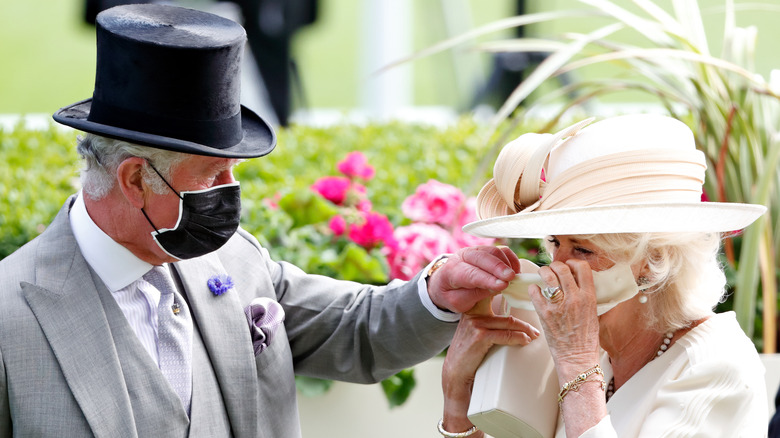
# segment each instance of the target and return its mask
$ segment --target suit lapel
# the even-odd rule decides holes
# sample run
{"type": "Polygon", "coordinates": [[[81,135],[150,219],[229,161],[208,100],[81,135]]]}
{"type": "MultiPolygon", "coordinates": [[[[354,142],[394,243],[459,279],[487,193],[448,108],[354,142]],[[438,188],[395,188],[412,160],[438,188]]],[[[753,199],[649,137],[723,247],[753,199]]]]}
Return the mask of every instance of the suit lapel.
{"type": "Polygon", "coordinates": [[[214,275],[227,273],[216,255],[212,254],[194,259],[176,263],[175,266],[184,289],[195,321],[198,327],[218,380],[224,402],[230,419],[233,432],[236,437],[257,437],[258,388],[257,375],[249,327],[238,295],[234,289],[220,296],[214,295],[207,286],[208,279],[214,275]]]}
{"type": "Polygon", "coordinates": [[[42,238],[36,264],[36,284],[22,283],[22,292],[36,317],[59,363],[66,380],[96,437],[121,436],[136,437],[132,412],[116,350],[114,346],[109,327],[90,269],[78,250],[68,222],[68,210],[71,202],[67,202],[42,238]]]}

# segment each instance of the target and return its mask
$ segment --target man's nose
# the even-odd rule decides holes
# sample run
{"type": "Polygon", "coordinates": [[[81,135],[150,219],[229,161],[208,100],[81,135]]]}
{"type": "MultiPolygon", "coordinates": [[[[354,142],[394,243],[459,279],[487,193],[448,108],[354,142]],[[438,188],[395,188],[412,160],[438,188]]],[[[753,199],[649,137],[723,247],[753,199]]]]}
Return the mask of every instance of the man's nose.
{"type": "Polygon", "coordinates": [[[215,180],[215,185],[221,185],[233,183],[236,181],[232,172],[232,168],[224,171],[217,175],[216,182],[215,180]]]}

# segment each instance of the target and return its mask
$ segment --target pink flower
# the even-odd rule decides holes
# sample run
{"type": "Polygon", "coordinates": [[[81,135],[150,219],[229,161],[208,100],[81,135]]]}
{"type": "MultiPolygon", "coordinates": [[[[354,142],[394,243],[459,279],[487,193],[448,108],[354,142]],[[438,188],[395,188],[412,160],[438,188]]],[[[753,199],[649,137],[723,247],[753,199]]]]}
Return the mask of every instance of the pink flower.
{"type": "Polygon", "coordinates": [[[278,203],[281,198],[281,194],[277,192],[273,197],[269,198],[264,198],[262,202],[269,208],[273,210],[277,210],[279,207],[278,203]]]}
{"type": "Polygon", "coordinates": [[[357,183],[352,182],[346,193],[343,201],[343,205],[348,206],[355,206],[359,205],[362,201],[367,200],[366,195],[366,187],[362,185],[357,183]]]}
{"type": "Polygon", "coordinates": [[[459,189],[451,185],[441,183],[432,179],[426,183],[418,186],[414,194],[406,198],[402,204],[402,210],[405,216],[414,221],[440,224],[447,227],[452,226],[458,215],[465,197],[459,189]]]}
{"type": "Polygon", "coordinates": [[[343,234],[346,230],[346,222],[344,218],[340,215],[335,215],[330,219],[329,223],[329,227],[334,234],[334,235],[339,236],[343,234]]]}
{"type": "Polygon", "coordinates": [[[364,248],[371,249],[382,243],[386,245],[394,245],[393,239],[393,227],[387,217],[381,214],[374,212],[364,212],[362,216],[364,220],[358,224],[351,224],[349,228],[349,238],[356,243],[364,248]]]}
{"type": "Polygon", "coordinates": [[[362,199],[357,203],[356,208],[360,211],[365,212],[369,212],[372,210],[373,206],[370,200],[366,199],[362,199]]]}
{"type": "Polygon", "coordinates": [[[367,160],[364,154],[356,151],[348,154],[345,159],[337,164],[337,170],[348,177],[359,177],[366,180],[370,180],[375,174],[375,169],[367,163],[367,160]]]}
{"type": "Polygon", "coordinates": [[[350,187],[350,179],[343,177],[327,176],[319,179],[311,186],[312,190],[318,193],[322,196],[335,204],[340,205],[342,204],[350,187]]]}
{"type": "Polygon", "coordinates": [[[386,250],[389,265],[391,270],[391,278],[397,278],[405,280],[409,280],[421,269],[437,256],[444,253],[451,253],[457,251],[458,246],[451,234],[444,229],[436,225],[420,223],[414,223],[408,226],[398,227],[393,234],[396,241],[396,247],[386,250]]]}
{"type": "Polygon", "coordinates": [[[350,189],[354,191],[357,195],[361,196],[365,195],[367,190],[365,186],[361,184],[357,183],[352,183],[350,189]]]}
{"type": "Polygon", "coordinates": [[[479,237],[463,232],[462,227],[467,224],[477,220],[476,211],[476,197],[470,197],[466,202],[461,211],[452,232],[455,239],[459,247],[487,245],[493,245],[496,239],[479,237]]]}

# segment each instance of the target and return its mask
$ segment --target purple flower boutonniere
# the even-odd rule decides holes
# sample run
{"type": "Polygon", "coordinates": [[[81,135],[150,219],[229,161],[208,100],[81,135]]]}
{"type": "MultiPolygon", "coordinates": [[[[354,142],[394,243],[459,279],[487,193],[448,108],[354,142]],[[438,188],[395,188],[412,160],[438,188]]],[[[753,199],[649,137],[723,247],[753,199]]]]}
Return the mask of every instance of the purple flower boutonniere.
{"type": "Polygon", "coordinates": [[[232,279],[229,275],[225,274],[221,274],[210,277],[207,283],[210,290],[217,296],[221,295],[233,288],[234,284],[232,279]]]}

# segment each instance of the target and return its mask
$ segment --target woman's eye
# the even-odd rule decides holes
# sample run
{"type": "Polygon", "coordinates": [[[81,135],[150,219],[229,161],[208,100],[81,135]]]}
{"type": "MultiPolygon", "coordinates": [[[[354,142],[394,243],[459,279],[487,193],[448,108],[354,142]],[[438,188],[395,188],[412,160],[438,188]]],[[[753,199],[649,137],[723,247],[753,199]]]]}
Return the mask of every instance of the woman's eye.
{"type": "Polygon", "coordinates": [[[576,250],[575,251],[579,252],[579,253],[588,255],[593,254],[593,251],[590,250],[586,248],[578,247],[574,249],[576,250]]]}
{"type": "Polygon", "coordinates": [[[554,245],[556,248],[560,246],[560,243],[558,239],[554,237],[550,237],[546,240],[551,244],[554,245]]]}

